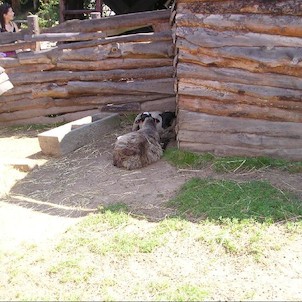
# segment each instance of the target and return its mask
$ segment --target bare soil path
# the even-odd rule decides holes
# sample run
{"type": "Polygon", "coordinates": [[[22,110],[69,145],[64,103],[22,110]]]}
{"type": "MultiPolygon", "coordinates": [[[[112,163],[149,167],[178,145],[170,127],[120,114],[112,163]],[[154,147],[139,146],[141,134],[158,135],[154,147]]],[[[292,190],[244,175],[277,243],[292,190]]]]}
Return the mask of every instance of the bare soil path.
{"type": "MultiPolygon", "coordinates": [[[[130,130],[129,125],[109,135],[101,141],[95,142],[61,158],[51,158],[43,156],[40,151],[37,139],[37,129],[16,129],[6,128],[0,129],[0,205],[0,252],[10,252],[25,244],[50,245],[70,227],[90,213],[96,212],[98,207],[119,202],[127,204],[134,215],[146,217],[148,221],[157,222],[174,213],[173,209],[167,208],[166,203],[177,191],[184,182],[194,176],[203,177],[234,179],[240,181],[255,179],[267,180],[280,189],[289,190],[302,198],[302,174],[291,174],[277,170],[265,170],[244,174],[216,174],[210,167],[197,171],[180,171],[163,160],[140,170],[132,171],[121,170],[113,166],[111,161],[113,144],[117,136],[130,130]],[[29,158],[36,161],[39,166],[30,172],[21,172],[5,164],[5,161],[12,158],[29,158]]],[[[281,298],[298,300],[302,288],[301,241],[295,239],[291,245],[279,251],[272,252],[266,265],[255,266],[250,264],[242,266],[245,262],[241,259],[233,259],[231,263],[228,259],[221,258],[218,262],[208,263],[207,275],[211,286],[216,287],[220,284],[226,284],[217,289],[214,299],[233,299],[242,292],[242,286],[246,289],[246,300],[255,299],[273,300],[281,298]],[[238,280],[246,280],[242,284],[238,280]]],[[[211,259],[212,255],[188,254],[189,246],[184,245],[179,251],[179,256],[167,259],[158,255],[157,264],[152,257],[148,263],[148,258],[132,260],[146,273],[152,273],[154,269],[169,270],[179,269],[180,277],[185,273],[185,278],[198,278],[198,271],[194,272],[194,267],[201,267],[206,258],[211,259]],[[191,263],[183,262],[185,254],[191,263]]],[[[125,274],[131,273],[123,267],[125,274]]]]}

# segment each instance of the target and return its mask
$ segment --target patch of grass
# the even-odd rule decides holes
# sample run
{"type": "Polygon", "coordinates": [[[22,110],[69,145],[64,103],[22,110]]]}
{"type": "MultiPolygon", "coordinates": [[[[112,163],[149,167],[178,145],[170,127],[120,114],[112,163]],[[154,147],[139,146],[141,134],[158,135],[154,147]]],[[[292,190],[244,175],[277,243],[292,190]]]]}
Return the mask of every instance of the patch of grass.
{"type": "Polygon", "coordinates": [[[165,282],[161,283],[153,282],[149,284],[148,289],[154,296],[157,301],[201,301],[205,300],[208,295],[208,292],[202,288],[196,285],[188,284],[183,284],[175,288],[171,286],[171,284],[165,282]]]}
{"type": "Polygon", "coordinates": [[[178,168],[182,168],[199,169],[207,165],[207,164],[211,164],[216,172],[241,172],[261,169],[268,168],[275,168],[293,173],[302,173],[302,162],[293,162],[285,160],[266,157],[219,157],[209,153],[197,153],[176,149],[178,148],[170,148],[165,151],[164,156],[165,159],[178,168]]]}
{"type": "Polygon", "coordinates": [[[189,225],[188,221],[181,219],[178,217],[174,218],[169,218],[162,220],[164,221],[159,222],[157,226],[156,225],[155,233],[159,235],[163,235],[174,231],[179,232],[185,231],[188,227],[189,225]]]}
{"type": "Polygon", "coordinates": [[[300,221],[292,221],[288,222],[285,224],[286,230],[288,233],[293,234],[301,234],[302,232],[302,220],[300,221]]]}
{"type": "Polygon", "coordinates": [[[117,203],[115,204],[114,204],[99,208],[100,214],[91,214],[86,217],[79,225],[80,228],[85,230],[90,229],[90,231],[99,229],[100,228],[104,228],[104,224],[108,224],[112,227],[117,227],[128,222],[130,217],[128,213],[129,211],[128,206],[125,204],[121,203],[117,203]]]}
{"type": "Polygon", "coordinates": [[[259,223],[251,219],[240,220],[236,219],[231,219],[222,219],[218,222],[206,220],[200,223],[200,234],[197,238],[198,241],[208,246],[212,252],[216,252],[221,249],[225,252],[232,255],[252,255],[257,262],[262,256],[265,250],[276,250],[279,245],[279,240],[270,234],[269,229],[273,225],[264,223],[259,223]]]}
{"type": "Polygon", "coordinates": [[[106,239],[106,243],[99,243],[95,242],[94,244],[89,245],[90,252],[101,255],[112,254],[112,253],[125,256],[134,254],[135,253],[151,253],[157,247],[161,245],[161,240],[154,234],[147,234],[144,236],[139,236],[136,234],[128,234],[124,232],[122,233],[116,234],[112,237],[107,240],[106,239]]]}
{"type": "Polygon", "coordinates": [[[95,269],[92,267],[88,267],[81,265],[81,260],[79,259],[74,259],[70,257],[67,260],[61,261],[56,264],[51,266],[48,270],[49,275],[55,275],[56,279],[60,281],[60,283],[78,283],[87,282],[87,281],[92,275],[95,269]]]}
{"type": "Polygon", "coordinates": [[[115,204],[106,205],[108,206],[103,206],[99,207],[100,212],[102,213],[106,213],[108,211],[116,213],[125,213],[129,212],[129,206],[123,203],[113,203],[115,204]]]}
{"type": "Polygon", "coordinates": [[[182,150],[180,150],[176,148],[169,148],[165,150],[164,154],[164,158],[169,162],[178,168],[200,168],[204,167],[207,163],[211,163],[214,159],[214,156],[208,153],[203,154],[199,154],[182,150]]]}
{"type": "Polygon", "coordinates": [[[277,159],[266,157],[215,157],[214,162],[214,167],[216,172],[229,172],[246,171],[257,170],[267,168],[274,168],[293,173],[297,173],[302,172],[302,162],[292,162],[281,159],[277,159]]]}
{"type": "Polygon", "coordinates": [[[217,181],[206,179],[193,178],[183,185],[178,196],[169,202],[169,206],[176,206],[181,216],[187,215],[200,218],[218,221],[225,218],[242,220],[245,219],[252,219],[258,222],[269,222],[286,221],[301,217],[302,213],[302,204],[300,200],[292,194],[288,192],[284,192],[274,187],[267,182],[259,181],[255,181],[240,183],[234,181],[222,180],[217,181]]]}

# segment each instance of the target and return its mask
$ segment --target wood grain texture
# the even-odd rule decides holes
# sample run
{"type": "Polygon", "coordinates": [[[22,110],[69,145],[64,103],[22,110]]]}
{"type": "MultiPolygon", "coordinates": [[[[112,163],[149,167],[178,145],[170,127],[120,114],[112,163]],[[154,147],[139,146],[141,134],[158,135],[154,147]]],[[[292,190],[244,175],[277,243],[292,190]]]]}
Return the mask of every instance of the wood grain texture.
{"type": "Polygon", "coordinates": [[[207,28],[222,31],[226,30],[229,31],[231,30],[249,32],[270,34],[271,35],[277,35],[297,37],[302,37],[302,21],[300,17],[296,16],[278,16],[268,15],[246,14],[194,14],[188,13],[186,14],[178,13],[175,21],[178,27],[182,27],[207,28]]]}
{"type": "Polygon", "coordinates": [[[258,0],[246,0],[242,1],[234,0],[215,0],[209,1],[199,0],[201,1],[193,0],[178,0],[178,3],[177,7],[178,11],[187,12],[197,13],[218,14],[246,13],[261,14],[284,15],[302,16],[302,5],[300,1],[294,0],[276,0],[272,1],[258,0]]]}

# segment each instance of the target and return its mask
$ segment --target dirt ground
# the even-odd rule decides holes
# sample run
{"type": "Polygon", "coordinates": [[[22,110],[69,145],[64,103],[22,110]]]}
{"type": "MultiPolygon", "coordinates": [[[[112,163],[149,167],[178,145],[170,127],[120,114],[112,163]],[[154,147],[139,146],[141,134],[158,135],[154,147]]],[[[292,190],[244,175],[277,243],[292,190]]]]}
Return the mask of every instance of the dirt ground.
{"type": "MultiPolygon", "coordinates": [[[[152,165],[136,171],[129,171],[118,169],[112,165],[112,150],[116,137],[130,130],[129,124],[108,135],[102,140],[94,142],[60,158],[51,158],[41,154],[37,138],[37,130],[4,128],[0,129],[0,221],[0,248],[8,251],[16,248],[21,244],[34,242],[44,244],[66,231],[68,227],[78,222],[83,216],[96,211],[100,206],[120,202],[127,204],[133,213],[144,216],[150,221],[159,221],[172,214],[173,210],[166,207],[165,203],[170,199],[184,182],[194,176],[218,178],[225,178],[224,174],[217,174],[209,167],[199,171],[178,170],[163,159],[152,165]],[[39,166],[29,172],[21,172],[6,164],[17,159],[32,159],[39,166]]],[[[282,171],[265,169],[244,174],[228,174],[228,179],[242,180],[257,179],[265,179],[281,189],[287,189],[302,197],[302,174],[290,174],[282,171]]],[[[302,267],[295,267],[295,278],[291,273],[282,277],[282,291],[287,290],[283,285],[288,284],[288,290],[297,294],[297,288],[302,288],[302,267]]],[[[257,279],[263,279],[261,286],[263,293],[274,285],[273,279],[280,279],[280,272],[277,270],[269,275],[270,280],[264,280],[268,274],[262,274],[261,269],[253,272],[246,272],[246,276],[252,275],[257,279]]],[[[301,257],[301,243],[295,242],[296,253],[278,260],[279,265],[285,270],[293,258],[296,265],[301,257]]],[[[233,276],[216,276],[222,283],[224,278],[237,279],[233,276]]],[[[277,297],[262,295],[264,299],[277,299],[277,297]]]]}

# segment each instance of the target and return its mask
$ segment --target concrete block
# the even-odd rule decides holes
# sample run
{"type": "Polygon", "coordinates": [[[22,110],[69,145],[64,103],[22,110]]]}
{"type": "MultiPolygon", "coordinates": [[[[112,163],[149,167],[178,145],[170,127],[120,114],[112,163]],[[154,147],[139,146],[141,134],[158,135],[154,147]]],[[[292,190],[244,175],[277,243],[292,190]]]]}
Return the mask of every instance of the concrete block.
{"type": "Polygon", "coordinates": [[[120,125],[119,115],[115,113],[107,113],[103,112],[94,115],[85,117],[81,119],[74,121],[42,133],[38,135],[39,144],[43,154],[59,157],[75,150],[83,146],[92,142],[92,141],[102,139],[102,137],[120,125]]]}

